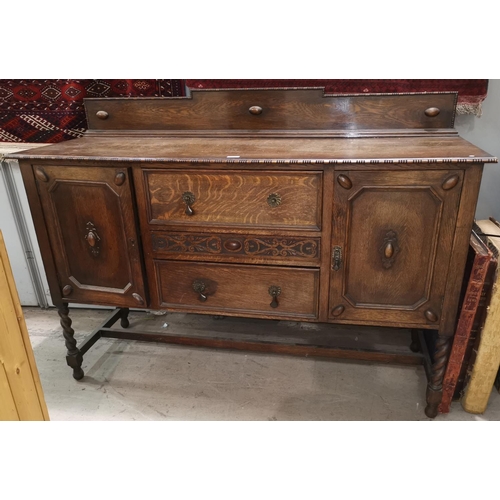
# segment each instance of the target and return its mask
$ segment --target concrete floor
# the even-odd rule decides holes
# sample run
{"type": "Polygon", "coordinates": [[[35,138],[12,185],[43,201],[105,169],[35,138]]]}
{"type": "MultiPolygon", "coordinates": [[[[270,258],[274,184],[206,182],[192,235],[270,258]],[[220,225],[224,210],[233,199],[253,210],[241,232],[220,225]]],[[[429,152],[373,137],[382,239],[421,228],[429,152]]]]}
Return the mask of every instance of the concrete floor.
{"type": "MultiPolygon", "coordinates": [[[[23,308],[51,420],[155,420],[242,421],[259,420],[297,421],[345,420],[405,421],[430,420],[424,415],[426,379],[423,367],[389,366],[371,363],[294,357],[281,355],[240,352],[101,338],[85,355],[83,366],[86,375],[80,383],[74,380],[65,362],[65,350],[57,313],[54,309],[23,308]]],[[[262,321],[230,318],[218,322],[209,316],[174,314],[158,316],[141,312],[131,312],[131,327],[160,329],[167,328],[169,332],[191,331],[206,332],[211,330],[242,328],[244,334],[263,325],[262,321]]],[[[109,310],[71,309],[71,315],[77,339],[81,341],[109,315],[109,310]]],[[[494,389],[486,413],[479,416],[466,413],[458,402],[453,403],[450,414],[438,416],[435,420],[500,420],[500,395],[494,389]]],[[[318,325],[280,322],[272,322],[294,332],[301,330],[316,332],[318,325]]],[[[409,341],[405,338],[398,343],[409,341]]]]}

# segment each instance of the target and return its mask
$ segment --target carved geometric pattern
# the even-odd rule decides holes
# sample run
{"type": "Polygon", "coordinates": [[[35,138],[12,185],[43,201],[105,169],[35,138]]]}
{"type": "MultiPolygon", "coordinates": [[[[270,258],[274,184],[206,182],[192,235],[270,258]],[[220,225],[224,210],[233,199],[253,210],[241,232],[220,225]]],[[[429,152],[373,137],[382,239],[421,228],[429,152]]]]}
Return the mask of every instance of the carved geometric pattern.
{"type": "Polygon", "coordinates": [[[316,257],[318,253],[318,241],[313,239],[299,240],[292,238],[247,238],[244,243],[244,249],[246,254],[253,255],[266,255],[286,257],[288,256],[309,257],[316,257]]]}
{"type": "Polygon", "coordinates": [[[163,252],[178,253],[209,253],[217,254],[221,252],[221,238],[216,236],[206,235],[178,234],[171,234],[166,237],[161,237],[153,234],[153,248],[156,250],[162,250],[163,252]]]}
{"type": "Polygon", "coordinates": [[[292,237],[277,238],[273,237],[253,237],[234,235],[215,235],[183,233],[172,233],[160,236],[152,233],[153,250],[171,253],[206,254],[216,254],[262,256],[316,258],[319,254],[319,239],[309,238],[305,239],[292,237]]]}

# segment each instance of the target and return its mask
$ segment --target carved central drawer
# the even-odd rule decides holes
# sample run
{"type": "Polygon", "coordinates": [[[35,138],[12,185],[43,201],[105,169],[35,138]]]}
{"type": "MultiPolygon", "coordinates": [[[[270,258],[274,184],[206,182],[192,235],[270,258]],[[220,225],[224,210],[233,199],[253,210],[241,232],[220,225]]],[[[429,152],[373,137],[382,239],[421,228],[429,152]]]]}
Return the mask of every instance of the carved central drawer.
{"type": "Polygon", "coordinates": [[[155,257],[172,259],[259,263],[270,263],[281,265],[313,266],[320,267],[320,237],[265,235],[224,233],[212,232],[208,233],[169,231],[151,231],[151,238],[152,248],[155,257]]]}
{"type": "Polygon", "coordinates": [[[318,301],[319,269],[290,268],[271,266],[252,266],[224,264],[172,261],[155,261],[155,265],[160,307],[199,312],[220,312],[226,314],[236,313],[242,315],[265,317],[269,316],[317,319],[318,301]]]}
{"type": "Polygon", "coordinates": [[[274,227],[315,230],[319,230],[321,226],[322,172],[306,172],[288,173],[257,171],[242,171],[204,172],[185,170],[147,170],[143,170],[149,224],[172,224],[206,226],[236,226],[261,228],[274,227]]]}

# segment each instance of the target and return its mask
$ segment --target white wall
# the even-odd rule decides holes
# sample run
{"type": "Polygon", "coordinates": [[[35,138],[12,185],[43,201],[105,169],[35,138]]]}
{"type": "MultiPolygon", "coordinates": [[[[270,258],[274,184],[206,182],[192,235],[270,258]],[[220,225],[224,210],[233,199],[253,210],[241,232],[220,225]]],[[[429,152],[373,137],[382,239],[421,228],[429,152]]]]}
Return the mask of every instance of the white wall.
{"type": "MultiPolygon", "coordinates": [[[[471,115],[457,115],[455,125],[461,137],[467,140],[489,153],[500,159],[500,79],[491,79],[489,83],[487,96],[482,105],[482,115],[478,117],[471,115]]],[[[500,163],[494,164],[485,164],[476,213],[476,219],[486,219],[491,216],[500,221],[500,163]]]]}

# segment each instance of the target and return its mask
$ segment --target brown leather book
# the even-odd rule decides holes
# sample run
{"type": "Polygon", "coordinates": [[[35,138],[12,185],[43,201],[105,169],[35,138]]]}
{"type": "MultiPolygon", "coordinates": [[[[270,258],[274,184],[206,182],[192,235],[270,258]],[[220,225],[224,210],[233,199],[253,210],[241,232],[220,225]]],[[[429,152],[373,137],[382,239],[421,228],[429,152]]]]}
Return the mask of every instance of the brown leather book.
{"type": "MultiPolygon", "coordinates": [[[[469,380],[475,360],[481,337],[481,331],[484,324],[487,312],[487,308],[490,302],[492,289],[494,282],[497,266],[497,259],[486,237],[482,233],[479,227],[476,232],[485,244],[488,244],[488,249],[493,252],[493,257],[490,261],[480,298],[477,312],[474,320],[461,369],[454,392],[453,400],[460,400],[463,395],[466,386],[469,380]]],[[[472,257],[470,266],[471,268],[474,258],[474,252],[471,246],[468,258],[472,257]]],[[[470,268],[466,275],[470,275],[470,268]]]]}
{"type": "MultiPolygon", "coordinates": [[[[477,346],[474,350],[475,356],[472,367],[468,372],[470,372],[470,381],[466,376],[464,394],[461,400],[463,408],[470,413],[481,414],[486,410],[490,396],[500,364],[500,340],[498,334],[500,330],[500,279],[499,270],[497,269],[491,291],[491,297],[488,303],[486,316],[477,346]]],[[[500,252],[500,229],[494,218],[489,220],[477,221],[478,225],[487,239],[489,246],[498,262],[500,252]]]]}
{"type": "Polygon", "coordinates": [[[470,240],[470,249],[473,254],[472,266],[468,277],[465,282],[466,284],[465,293],[461,307],[450,356],[443,381],[443,394],[441,403],[439,407],[439,412],[448,414],[462,368],[474,323],[480,321],[479,315],[482,311],[479,307],[490,263],[493,258],[493,254],[473,229],[470,240]]]}

